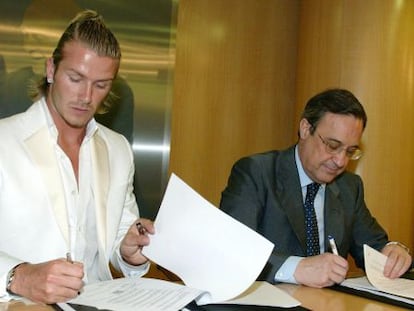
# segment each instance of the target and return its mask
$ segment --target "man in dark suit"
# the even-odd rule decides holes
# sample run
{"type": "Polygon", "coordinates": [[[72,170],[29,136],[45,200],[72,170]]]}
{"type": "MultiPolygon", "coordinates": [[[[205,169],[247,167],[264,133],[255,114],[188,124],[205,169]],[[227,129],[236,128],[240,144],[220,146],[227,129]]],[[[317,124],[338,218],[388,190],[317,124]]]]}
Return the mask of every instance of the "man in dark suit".
{"type": "Polygon", "coordinates": [[[220,208],[227,213],[258,232],[274,243],[275,247],[261,276],[269,282],[284,282],[297,283],[315,287],[324,287],[343,282],[349,267],[346,259],[349,254],[353,257],[358,267],[364,268],[363,244],[367,244],[388,256],[383,275],[392,278],[398,277],[408,270],[412,263],[412,259],[407,248],[398,242],[390,242],[386,233],[369,212],[365,204],[362,180],[359,176],[346,171],[348,161],[359,159],[362,153],[358,146],[367,121],[364,108],[351,92],[341,89],[330,89],[314,96],[308,102],[301,117],[298,135],[299,139],[297,144],[283,151],[272,151],[243,158],[234,165],[226,188],[222,194],[220,208]],[[308,184],[317,183],[316,195],[312,209],[315,225],[311,227],[305,214],[305,200],[308,184]],[[308,252],[307,231],[315,226],[315,235],[308,241],[315,241],[316,254],[308,252]],[[339,256],[329,252],[330,248],[328,238],[331,234],[336,240],[339,256]]]}

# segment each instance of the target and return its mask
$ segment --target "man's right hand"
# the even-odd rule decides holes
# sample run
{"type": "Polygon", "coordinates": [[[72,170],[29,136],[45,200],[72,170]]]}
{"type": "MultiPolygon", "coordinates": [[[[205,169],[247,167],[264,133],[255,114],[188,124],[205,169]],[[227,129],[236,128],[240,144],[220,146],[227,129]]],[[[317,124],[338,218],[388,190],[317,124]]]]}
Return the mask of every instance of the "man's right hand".
{"type": "Polygon", "coordinates": [[[83,264],[78,262],[71,263],[63,259],[57,259],[52,261],[36,264],[23,263],[16,268],[15,276],[10,287],[11,291],[16,294],[27,298],[37,303],[41,303],[50,304],[60,302],[64,302],[77,296],[83,286],[82,279],[84,275],[83,268],[83,264]]]}
{"type": "Polygon", "coordinates": [[[347,260],[340,256],[329,253],[325,253],[320,255],[303,258],[299,263],[295,271],[294,276],[298,283],[312,287],[320,288],[334,285],[342,282],[345,278],[349,268],[347,260]]]}

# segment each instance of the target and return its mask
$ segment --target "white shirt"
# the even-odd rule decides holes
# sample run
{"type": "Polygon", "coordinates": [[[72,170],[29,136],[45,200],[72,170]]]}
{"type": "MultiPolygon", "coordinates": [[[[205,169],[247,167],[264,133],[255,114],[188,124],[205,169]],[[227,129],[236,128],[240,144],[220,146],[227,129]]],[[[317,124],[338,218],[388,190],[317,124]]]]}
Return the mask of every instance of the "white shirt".
{"type": "Polygon", "coordinates": [[[55,149],[65,193],[65,201],[68,219],[69,233],[69,240],[68,251],[71,255],[73,260],[83,262],[85,266],[85,273],[84,282],[98,280],[98,266],[97,262],[98,254],[98,245],[95,213],[94,209],[95,203],[92,190],[91,150],[90,141],[97,129],[96,123],[93,119],[88,123],[85,136],[81,144],[79,155],[79,168],[78,181],[76,178],[72,164],[69,158],[58,144],[58,132],[48,109],[46,108],[46,116],[49,130],[55,141],[55,149]]]}
{"type": "MultiPolygon", "coordinates": [[[[77,182],[72,164],[69,158],[57,143],[58,137],[58,132],[48,108],[45,104],[45,110],[48,127],[51,134],[55,142],[55,150],[63,183],[69,230],[69,237],[70,241],[67,251],[72,255],[72,260],[79,261],[84,263],[84,282],[94,282],[99,281],[98,272],[98,240],[96,227],[95,206],[95,201],[92,184],[91,139],[98,129],[96,122],[93,118],[87,125],[86,134],[81,144],[79,155],[78,181],[77,182]]],[[[122,271],[126,276],[141,275],[149,269],[149,264],[134,266],[130,265],[123,261],[118,249],[117,252],[117,260],[122,271]]]]}
{"type": "MultiPolygon", "coordinates": [[[[317,193],[314,201],[314,205],[318,226],[319,239],[320,249],[320,253],[323,253],[325,251],[324,246],[324,205],[326,184],[322,184],[319,189],[317,193]]],[[[290,256],[283,264],[276,273],[275,278],[275,282],[279,282],[298,283],[294,277],[294,273],[298,264],[303,258],[298,256],[290,256]]],[[[307,185],[313,182],[307,175],[304,170],[298,154],[298,145],[295,148],[295,159],[300,181],[302,191],[303,201],[304,202],[306,197],[307,185]]]]}

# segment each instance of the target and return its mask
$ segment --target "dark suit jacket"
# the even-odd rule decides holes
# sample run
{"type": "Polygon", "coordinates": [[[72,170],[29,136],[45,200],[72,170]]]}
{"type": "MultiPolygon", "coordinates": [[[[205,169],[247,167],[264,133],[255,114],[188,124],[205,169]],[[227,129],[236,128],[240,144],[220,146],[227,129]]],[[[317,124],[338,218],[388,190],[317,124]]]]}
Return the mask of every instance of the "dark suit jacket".
{"type": "MultiPolygon", "coordinates": [[[[260,278],[273,283],[276,272],[289,256],[305,256],[306,246],[306,236],[304,222],[303,202],[299,176],[295,162],[294,145],[285,151],[272,151],[243,158],[236,162],[232,169],[226,189],[223,191],[220,206],[222,210],[261,234],[275,244],[274,250],[260,278]]],[[[359,176],[345,171],[331,183],[326,186],[324,215],[325,229],[325,250],[329,249],[327,235],[335,236],[339,254],[346,258],[350,252],[358,267],[363,268],[363,244],[367,244],[378,250],[382,249],[388,241],[387,234],[372,216],[366,206],[364,199],[363,183],[359,176]]]]}

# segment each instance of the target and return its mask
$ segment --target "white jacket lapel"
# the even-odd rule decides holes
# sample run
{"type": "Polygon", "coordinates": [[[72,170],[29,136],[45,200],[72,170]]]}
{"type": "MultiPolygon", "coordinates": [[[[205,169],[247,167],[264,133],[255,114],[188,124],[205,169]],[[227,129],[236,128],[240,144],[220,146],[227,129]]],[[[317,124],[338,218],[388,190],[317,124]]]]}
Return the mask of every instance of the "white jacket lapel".
{"type": "Polygon", "coordinates": [[[94,197],[96,209],[96,222],[99,245],[106,249],[106,226],[107,222],[106,215],[106,205],[108,193],[109,181],[109,163],[107,146],[102,138],[96,133],[93,138],[92,147],[92,158],[93,180],[94,197]]]}
{"type": "Polygon", "coordinates": [[[51,206],[53,210],[61,232],[67,243],[68,247],[70,246],[68,221],[64,195],[62,195],[64,192],[62,181],[61,182],[59,167],[56,158],[53,144],[48,131],[47,127],[43,127],[25,140],[25,143],[28,151],[39,167],[39,171],[42,175],[49,198],[51,206]]]}

